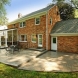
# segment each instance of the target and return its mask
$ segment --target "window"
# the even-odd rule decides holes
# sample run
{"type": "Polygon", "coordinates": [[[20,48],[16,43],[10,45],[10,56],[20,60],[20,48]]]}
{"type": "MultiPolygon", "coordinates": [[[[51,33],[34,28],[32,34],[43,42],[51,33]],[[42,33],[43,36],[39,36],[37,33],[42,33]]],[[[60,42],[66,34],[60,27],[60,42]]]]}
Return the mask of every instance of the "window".
{"type": "Polygon", "coordinates": [[[52,18],[50,18],[50,25],[52,25],[52,18]]]}
{"type": "Polygon", "coordinates": [[[20,22],[20,28],[22,28],[26,26],[26,22],[20,22]]]}
{"type": "Polygon", "coordinates": [[[24,21],[23,23],[23,27],[25,27],[26,23],[24,21]]]}
{"type": "Polygon", "coordinates": [[[34,33],[31,38],[32,38],[32,42],[36,43],[36,35],[34,33]]]}
{"type": "Polygon", "coordinates": [[[35,25],[39,25],[40,23],[40,18],[35,18],[35,25]]]}
{"type": "Polygon", "coordinates": [[[53,43],[56,43],[56,38],[53,38],[53,43]]]}
{"type": "Polygon", "coordinates": [[[23,41],[27,41],[27,35],[20,35],[20,39],[18,40],[23,41]]]}

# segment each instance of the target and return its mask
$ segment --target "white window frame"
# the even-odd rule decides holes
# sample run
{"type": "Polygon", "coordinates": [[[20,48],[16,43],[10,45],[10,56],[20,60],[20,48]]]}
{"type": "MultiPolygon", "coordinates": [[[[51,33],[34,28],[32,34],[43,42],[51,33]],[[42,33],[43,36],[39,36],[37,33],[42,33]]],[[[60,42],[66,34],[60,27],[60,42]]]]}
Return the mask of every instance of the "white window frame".
{"type": "Polygon", "coordinates": [[[36,41],[33,41],[32,39],[33,35],[37,36],[35,35],[37,34],[32,34],[31,37],[31,42],[36,43],[37,40],[37,37],[36,40],[36,41]]]}
{"type": "Polygon", "coordinates": [[[36,17],[35,20],[35,25],[40,25],[40,17],[36,17]],[[39,19],[39,24],[36,23],[37,19],[39,19]]]}
{"type": "Polygon", "coordinates": [[[27,35],[25,34],[21,34],[19,37],[19,41],[22,42],[28,42],[26,41],[27,39],[27,35]],[[25,36],[24,41],[21,40],[21,36],[24,35],[25,36]]]}
{"type": "Polygon", "coordinates": [[[19,27],[22,28],[26,26],[26,21],[24,21],[19,23],[19,27]],[[22,26],[20,26],[20,23],[22,23],[22,26]],[[25,26],[23,23],[25,22],[25,26]]]}

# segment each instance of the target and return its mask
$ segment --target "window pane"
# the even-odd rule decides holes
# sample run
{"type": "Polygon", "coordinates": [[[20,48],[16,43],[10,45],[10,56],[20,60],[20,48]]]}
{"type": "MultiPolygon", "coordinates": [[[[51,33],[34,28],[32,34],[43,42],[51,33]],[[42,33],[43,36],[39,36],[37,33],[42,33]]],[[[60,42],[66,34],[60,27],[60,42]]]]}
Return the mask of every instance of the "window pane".
{"type": "Polygon", "coordinates": [[[23,27],[25,27],[26,23],[24,21],[23,23],[23,27]]]}
{"type": "Polygon", "coordinates": [[[39,35],[39,44],[43,45],[42,44],[42,35],[39,35]]]}
{"type": "Polygon", "coordinates": [[[21,35],[20,38],[21,41],[27,41],[27,35],[21,35]]]}
{"type": "Polygon", "coordinates": [[[27,35],[25,35],[25,37],[24,41],[27,41],[27,35]]]}
{"type": "Polygon", "coordinates": [[[53,43],[56,43],[56,38],[53,38],[53,43]]]}
{"type": "Polygon", "coordinates": [[[24,41],[25,36],[23,35],[21,35],[21,41],[24,41]]]}
{"type": "Polygon", "coordinates": [[[32,41],[35,42],[36,42],[36,35],[32,35],[32,41]]]}
{"type": "Polygon", "coordinates": [[[50,24],[52,24],[52,18],[50,18],[50,24]]]}
{"type": "Polygon", "coordinates": [[[39,24],[40,22],[40,18],[36,18],[36,24],[39,24]]]}
{"type": "Polygon", "coordinates": [[[22,27],[22,21],[20,24],[20,27],[22,27]]]}

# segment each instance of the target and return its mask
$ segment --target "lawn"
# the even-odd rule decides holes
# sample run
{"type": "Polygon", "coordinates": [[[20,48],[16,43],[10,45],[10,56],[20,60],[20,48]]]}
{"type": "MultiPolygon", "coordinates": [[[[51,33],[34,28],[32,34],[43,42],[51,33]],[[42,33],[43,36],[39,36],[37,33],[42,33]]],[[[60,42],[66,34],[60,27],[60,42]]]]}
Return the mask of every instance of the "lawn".
{"type": "Polygon", "coordinates": [[[19,70],[10,66],[8,66],[4,64],[0,63],[0,78],[78,78],[78,72],[68,73],[60,73],[46,72],[41,72],[31,71],[19,70]]]}

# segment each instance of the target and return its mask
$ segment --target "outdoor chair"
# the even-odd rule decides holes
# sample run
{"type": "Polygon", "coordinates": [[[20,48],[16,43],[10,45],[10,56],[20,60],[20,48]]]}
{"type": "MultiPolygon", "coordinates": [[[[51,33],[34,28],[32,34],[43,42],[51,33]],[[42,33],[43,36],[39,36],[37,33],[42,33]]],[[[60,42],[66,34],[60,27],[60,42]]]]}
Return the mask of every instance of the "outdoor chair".
{"type": "Polygon", "coordinates": [[[11,45],[5,49],[7,50],[5,51],[9,51],[9,53],[15,53],[13,52],[17,51],[19,52],[19,48],[18,45],[11,45]]]}

